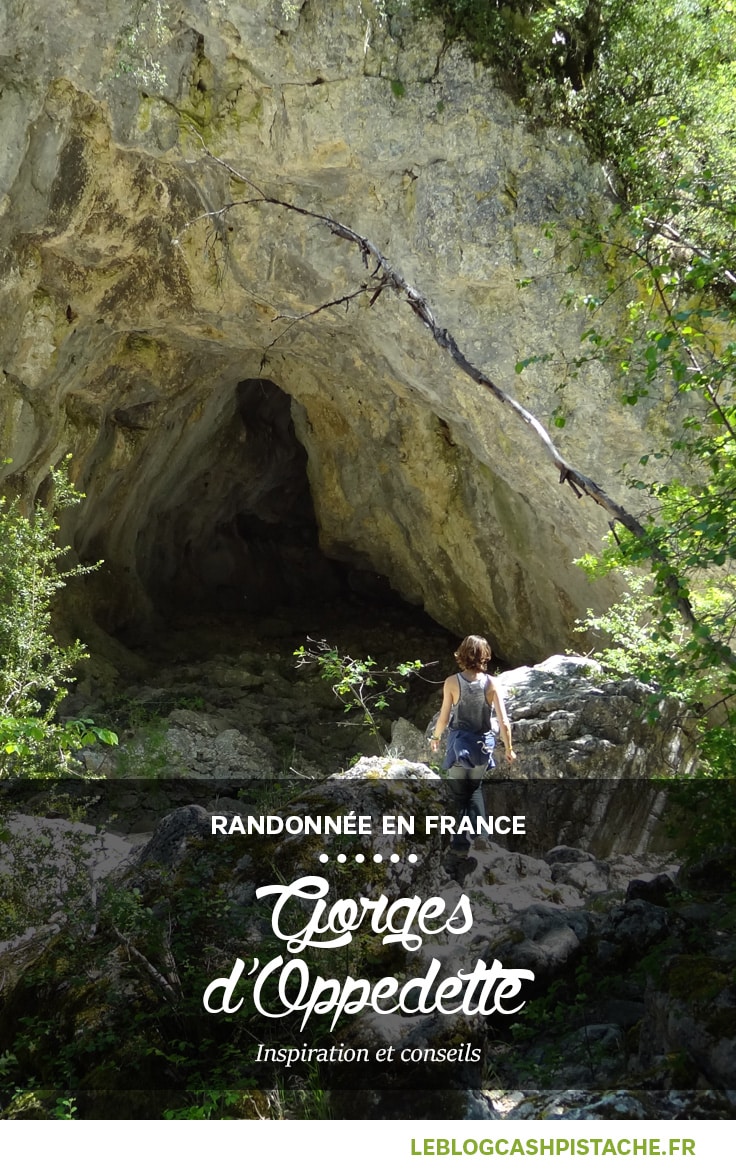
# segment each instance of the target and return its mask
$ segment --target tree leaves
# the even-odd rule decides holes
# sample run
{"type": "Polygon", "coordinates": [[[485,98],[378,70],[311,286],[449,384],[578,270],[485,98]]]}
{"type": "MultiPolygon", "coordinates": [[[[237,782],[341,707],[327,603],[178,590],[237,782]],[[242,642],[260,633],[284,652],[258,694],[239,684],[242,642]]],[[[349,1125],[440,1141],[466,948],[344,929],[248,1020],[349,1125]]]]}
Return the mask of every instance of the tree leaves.
{"type": "Polygon", "coordinates": [[[77,719],[65,725],[57,719],[58,707],[74,678],[74,668],[87,654],[80,640],[63,647],[56,642],[52,629],[52,601],[70,578],[94,570],[92,566],[60,571],[58,560],[71,550],[58,544],[55,511],[75,504],[81,499],[68,478],[68,460],[52,476],[52,495],[48,504],[36,503],[27,514],[19,501],[0,497],[0,776],[65,774],[70,768],[73,752],[99,739],[110,745],[118,741],[113,732],[96,726],[91,720],[77,719]]]}

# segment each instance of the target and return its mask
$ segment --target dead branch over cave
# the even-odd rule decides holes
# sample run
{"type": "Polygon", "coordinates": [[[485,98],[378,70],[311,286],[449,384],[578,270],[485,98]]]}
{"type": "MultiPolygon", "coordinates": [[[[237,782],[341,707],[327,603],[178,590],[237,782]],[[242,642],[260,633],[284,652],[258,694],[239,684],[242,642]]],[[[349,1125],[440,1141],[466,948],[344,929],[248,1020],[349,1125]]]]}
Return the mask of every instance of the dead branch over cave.
{"type": "MultiPolygon", "coordinates": [[[[272,205],[321,223],[333,235],[357,247],[370,279],[357,290],[327,302],[293,319],[292,324],[317,315],[323,310],[342,304],[347,305],[361,294],[370,294],[370,307],[385,290],[392,290],[402,298],[431,333],[435,341],[465,374],[479,386],[485,388],[535,434],[548,458],[558,471],[560,484],[566,483],[579,498],[589,497],[609,515],[611,530],[617,522],[636,538],[645,543],[659,580],[671,603],[683,620],[720,663],[736,670],[736,654],[731,648],[708,633],[694,612],[686,587],[659,546],[653,543],[642,523],[613,498],[591,478],[568,463],[554,444],[548,432],[537,418],[468,359],[449,330],[439,324],[426,298],[414,288],[370,240],[333,217],[267,194],[260,186],[225,160],[213,154],[200,139],[204,155],[239,182],[257,193],[256,197],[231,201],[218,210],[206,212],[184,225],[184,232],[199,219],[222,219],[232,208],[262,204],[272,205]]],[[[271,343],[264,354],[286,333],[288,326],[271,343]]]]}

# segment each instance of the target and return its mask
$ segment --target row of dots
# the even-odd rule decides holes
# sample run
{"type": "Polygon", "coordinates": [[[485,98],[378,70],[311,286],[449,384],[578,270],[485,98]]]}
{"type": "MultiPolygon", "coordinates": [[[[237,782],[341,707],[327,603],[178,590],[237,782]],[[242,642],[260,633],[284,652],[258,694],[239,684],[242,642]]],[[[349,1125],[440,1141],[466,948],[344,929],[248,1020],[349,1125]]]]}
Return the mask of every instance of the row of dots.
{"type": "MultiPolygon", "coordinates": [[[[381,853],[376,853],[369,859],[376,863],[380,863],[385,860],[394,863],[398,863],[401,859],[399,854],[395,853],[385,857],[381,853]]],[[[365,854],[359,853],[354,856],[353,860],[357,863],[362,864],[367,860],[365,854]]],[[[348,855],[342,853],[338,853],[335,860],[339,863],[345,863],[348,859],[348,855]]],[[[407,857],[407,861],[415,864],[418,860],[418,856],[411,852],[407,857]]],[[[321,863],[327,863],[330,859],[328,854],[324,853],[318,856],[321,863]]]]}

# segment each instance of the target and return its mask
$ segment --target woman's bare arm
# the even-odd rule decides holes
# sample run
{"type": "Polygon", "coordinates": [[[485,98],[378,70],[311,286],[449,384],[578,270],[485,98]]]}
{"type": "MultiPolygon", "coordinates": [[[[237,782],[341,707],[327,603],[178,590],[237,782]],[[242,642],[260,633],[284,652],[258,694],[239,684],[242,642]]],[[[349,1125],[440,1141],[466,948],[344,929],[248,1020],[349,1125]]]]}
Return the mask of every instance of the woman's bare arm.
{"type": "Polygon", "coordinates": [[[452,705],[458,701],[459,693],[456,676],[454,675],[445,680],[443,687],[443,699],[441,709],[430,741],[430,745],[434,751],[449,722],[452,705]]]}
{"type": "Polygon", "coordinates": [[[502,739],[504,744],[507,762],[513,762],[517,757],[512,745],[512,736],[510,724],[502,696],[494,678],[491,678],[489,687],[486,692],[486,699],[494,708],[498,719],[502,739]]]}

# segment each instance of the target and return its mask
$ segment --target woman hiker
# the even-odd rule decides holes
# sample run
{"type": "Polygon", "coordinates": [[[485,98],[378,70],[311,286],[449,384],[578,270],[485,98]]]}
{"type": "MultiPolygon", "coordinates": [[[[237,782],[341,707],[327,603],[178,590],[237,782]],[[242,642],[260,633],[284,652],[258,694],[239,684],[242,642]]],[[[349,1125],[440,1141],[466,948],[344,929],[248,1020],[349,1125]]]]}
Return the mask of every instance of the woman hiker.
{"type": "MultiPolygon", "coordinates": [[[[512,746],[511,729],[503,701],[494,679],[485,669],[491,658],[491,649],[485,638],[471,634],[463,640],[454,655],[460,671],[444,681],[442,705],[430,741],[431,752],[437,752],[440,738],[449,725],[447,752],[443,767],[447,769],[451,787],[460,813],[471,818],[476,829],[476,818],[486,816],[482,792],[482,780],[487,770],[495,765],[492,754],[495,742],[491,727],[491,708],[495,709],[508,763],[517,759],[512,746]]],[[[454,835],[452,849],[467,849],[472,845],[472,837],[465,833],[454,835]]]]}

